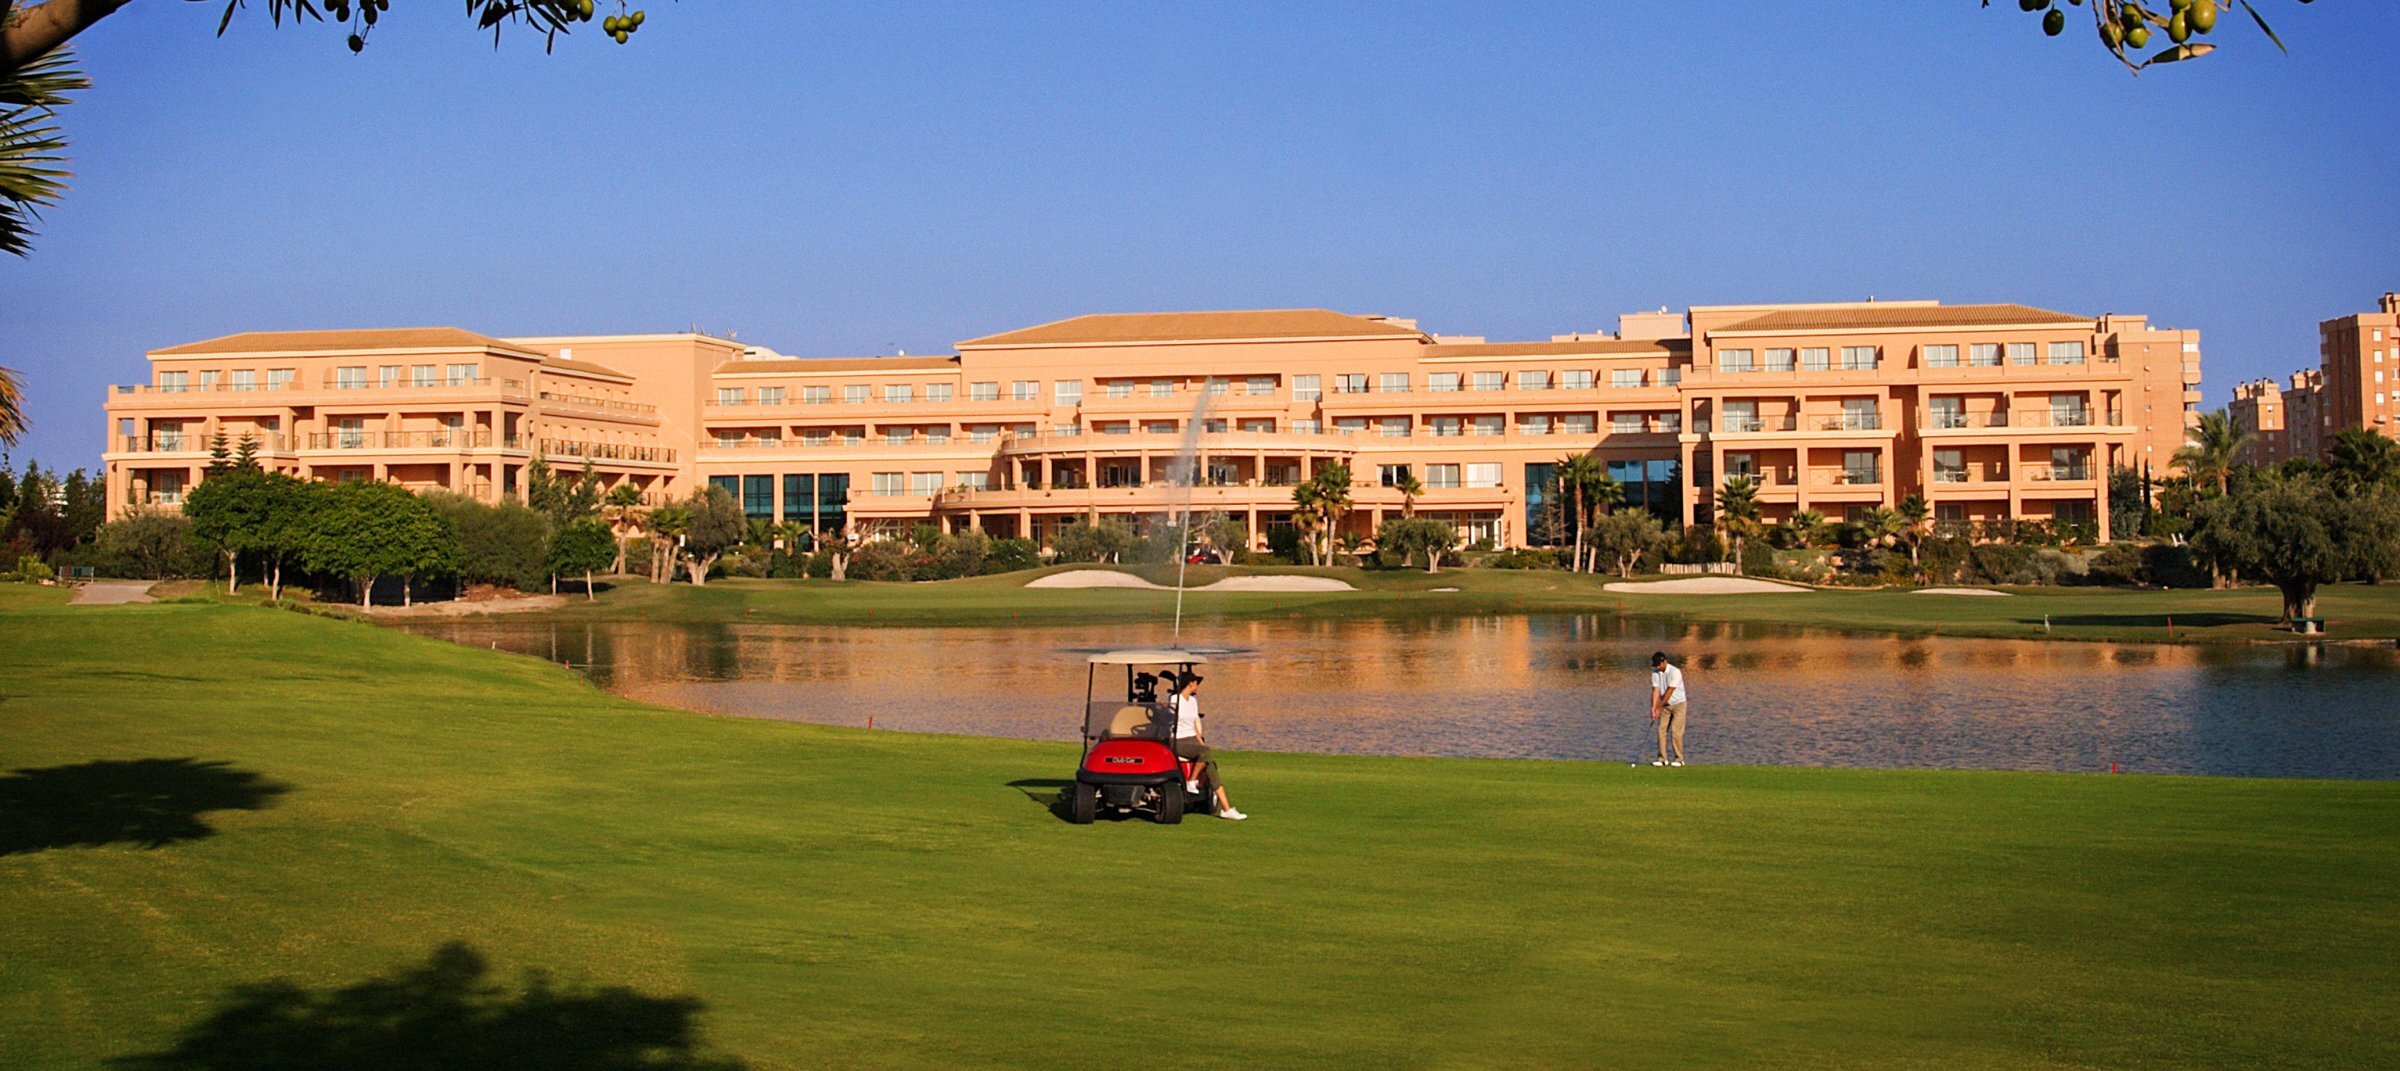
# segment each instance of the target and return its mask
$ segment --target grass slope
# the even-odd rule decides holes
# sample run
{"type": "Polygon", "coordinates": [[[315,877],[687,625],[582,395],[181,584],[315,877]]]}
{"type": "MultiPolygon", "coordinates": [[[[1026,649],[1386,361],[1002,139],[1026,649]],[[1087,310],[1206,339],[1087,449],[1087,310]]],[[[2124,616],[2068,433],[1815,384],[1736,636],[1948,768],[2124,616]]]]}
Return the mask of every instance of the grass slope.
{"type": "Polygon", "coordinates": [[[697,1000],[700,1049],[755,1067],[1847,1067],[2365,1067],[2400,1061],[2400,785],[1978,773],[1696,768],[1242,754],[1227,767],[1250,823],[1064,825],[1044,803],[1074,759],[1071,745],[904,735],[691,716],[611,699],[555,667],[357,625],[253,608],[189,605],[80,608],[10,605],[0,617],[0,789],[0,1042],[11,1068],[81,1067],[145,1052],[144,1068],[602,1066],[589,1047],[641,1042],[648,1067],[699,1067],[679,1019],[697,1000]],[[492,966],[482,982],[435,949],[454,941],[492,966]],[[510,1000],[528,969],[552,982],[510,1000]]]}
{"type": "MultiPolygon", "coordinates": [[[[1324,593],[1186,593],[1185,614],[1198,619],[1252,617],[1389,617],[1549,612],[1626,614],[1688,621],[1792,625],[1864,631],[1995,637],[2224,642],[2287,641],[2295,637],[2276,626],[2281,601],[2273,589],[2142,591],[2099,588],[2017,588],[2009,598],[1947,596],[1895,590],[1837,590],[1741,595],[1621,594],[1603,589],[1613,579],[1553,571],[1457,570],[1440,573],[1326,568],[1272,570],[1339,577],[1362,590],[1324,593]]],[[[747,620],[804,623],[899,625],[1003,625],[1163,619],[1173,611],[1170,592],[1114,589],[1028,589],[1023,584],[1039,572],[951,581],[911,584],[720,580],[702,588],[624,582],[591,603],[575,602],[559,616],[699,621],[747,620]]],[[[2324,588],[2319,608],[2337,639],[2400,638],[2400,585],[2324,588]]],[[[1192,584],[1226,576],[1226,569],[1194,569],[1192,584]]]]}

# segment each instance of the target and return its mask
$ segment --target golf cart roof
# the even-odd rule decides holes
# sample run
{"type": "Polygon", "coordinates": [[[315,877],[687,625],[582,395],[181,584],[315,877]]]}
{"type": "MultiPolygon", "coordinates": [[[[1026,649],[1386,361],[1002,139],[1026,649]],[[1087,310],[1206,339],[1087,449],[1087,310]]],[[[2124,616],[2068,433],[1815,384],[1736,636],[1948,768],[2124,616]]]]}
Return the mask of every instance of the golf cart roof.
{"type": "Polygon", "coordinates": [[[1171,649],[1130,649],[1097,653],[1088,656],[1089,664],[1133,665],[1172,665],[1205,664],[1208,658],[1195,652],[1171,649]]]}

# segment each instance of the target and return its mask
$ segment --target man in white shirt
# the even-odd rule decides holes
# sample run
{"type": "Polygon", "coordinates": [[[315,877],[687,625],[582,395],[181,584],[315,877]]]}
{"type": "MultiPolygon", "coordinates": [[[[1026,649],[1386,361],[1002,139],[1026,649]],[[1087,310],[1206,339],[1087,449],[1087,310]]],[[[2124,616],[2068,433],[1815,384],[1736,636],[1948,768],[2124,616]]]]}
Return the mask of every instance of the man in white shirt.
{"type": "Polygon", "coordinates": [[[1677,667],[1670,663],[1666,652],[1655,652],[1651,658],[1651,685],[1652,699],[1650,715],[1658,733],[1658,756],[1652,762],[1653,766],[1684,766],[1683,741],[1687,707],[1687,698],[1683,675],[1677,667]],[[1671,741],[1672,758],[1669,751],[1671,741]]]}

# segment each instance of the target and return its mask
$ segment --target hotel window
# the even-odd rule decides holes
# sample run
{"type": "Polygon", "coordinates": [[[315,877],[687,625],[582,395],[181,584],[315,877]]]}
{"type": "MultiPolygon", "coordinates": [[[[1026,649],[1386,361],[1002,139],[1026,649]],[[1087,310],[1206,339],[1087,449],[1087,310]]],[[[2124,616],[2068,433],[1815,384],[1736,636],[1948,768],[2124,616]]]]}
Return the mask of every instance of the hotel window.
{"type": "Polygon", "coordinates": [[[870,400],[871,390],[868,385],[844,385],[844,400],[846,404],[865,404],[870,400]]]}
{"type": "Polygon", "coordinates": [[[1352,417],[1337,418],[1336,425],[1337,430],[1344,434],[1350,434],[1363,433],[1366,429],[1366,423],[1364,418],[1352,417]]]}
{"type": "Polygon", "coordinates": [[[1388,438],[1405,438],[1411,435],[1411,420],[1406,417],[1386,417],[1381,419],[1379,426],[1381,437],[1388,438]]]}
{"type": "Polygon", "coordinates": [[[1112,380],[1106,384],[1106,397],[1111,398],[1132,398],[1134,383],[1129,380],[1112,380]]]}
{"type": "Polygon", "coordinates": [[[878,472],[871,475],[871,494],[878,496],[898,496],[904,493],[905,485],[905,474],[896,472],[878,472]]]}
{"type": "Polygon", "coordinates": [[[1802,371],[1824,371],[1830,368],[1830,349],[1821,347],[1807,347],[1800,350],[1802,371]]]}
{"type": "Polygon", "coordinates": [[[363,447],[365,439],[363,418],[355,417],[336,418],[334,423],[335,440],[338,447],[346,449],[357,449],[363,447]]]}
{"type": "Polygon", "coordinates": [[[912,385],[902,384],[888,384],[884,386],[883,401],[888,404],[905,404],[912,403],[914,393],[912,385]]]}
{"type": "Polygon", "coordinates": [[[2060,393],[2049,396],[2050,422],[2052,426],[2069,427],[2087,426],[2091,423],[2086,395],[2079,393],[2060,393]]]}
{"type": "Polygon", "coordinates": [[[1411,382],[1409,373],[1383,373],[1379,375],[1377,388],[1380,393],[1408,393],[1411,389],[1411,382]]]}
{"type": "Polygon", "coordinates": [[[1368,392],[1367,377],[1363,374],[1342,374],[1334,377],[1334,388],[1336,394],[1352,394],[1368,392]]]}
{"type": "Polygon", "coordinates": [[[1053,382],[1054,404],[1060,406],[1072,406],[1081,404],[1083,384],[1081,380],[1062,380],[1053,382]]]}
{"type": "Polygon", "coordinates": [[[1568,390],[1581,390],[1593,388],[1595,378],[1593,371],[1588,369],[1573,369],[1562,372],[1561,388],[1568,390]]]}
{"type": "Polygon", "coordinates": [[[1276,391],[1275,378],[1271,376],[1250,376],[1246,382],[1246,394],[1253,396],[1272,396],[1276,391]]]}
{"type": "Polygon", "coordinates": [[[1387,464],[1378,466],[1378,486],[1389,488],[1393,487],[1406,480],[1410,474],[1410,466],[1405,464],[1387,464]]]}
{"type": "Polygon", "coordinates": [[[947,444],[951,437],[951,426],[946,424],[926,426],[922,429],[927,442],[934,444],[947,444]]]}
{"type": "Polygon", "coordinates": [[[1744,373],[1756,371],[1755,352],[1748,349],[1727,349],[1719,352],[1719,371],[1725,373],[1744,373]]]}
{"type": "Polygon", "coordinates": [[[900,445],[908,443],[915,429],[905,425],[885,425],[883,436],[886,445],[900,445]]]}
{"type": "Polygon", "coordinates": [[[2051,454],[2051,475],[2053,480],[2086,480],[2091,478],[2088,449],[2083,447],[2053,447],[2051,454]]]}
{"type": "Polygon", "coordinates": [[[779,387],[761,388],[759,392],[759,403],[763,406],[780,406],[786,403],[786,389],[779,387]]]}
{"type": "Polygon", "coordinates": [[[984,491],[989,489],[990,483],[990,473],[986,471],[974,471],[970,472],[958,472],[957,477],[957,486],[969,491],[984,491]]]}
{"type": "Polygon", "coordinates": [[[741,388],[719,388],[717,392],[717,404],[721,406],[737,406],[746,404],[745,391],[741,388]]]}
{"type": "Polygon", "coordinates": [[[1477,391],[1498,391],[1505,388],[1505,372],[1475,372],[1472,378],[1473,389],[1477,391]]]}
{"type": "Polygon", "coordinates": [[[460,363],[447,366],[447,382],[449,386],[471,385],[477,382],[479,369],[477,365],[470,363],[460,363]]]}
{"type": "Polygon", "coordinates": [[[1298,401],[1317,401],[1321,398],[1320,377],[1315,375],[1300,375],[1293,377],[1293,398],[1298,401]]]}
{"type": "Polygon", "coordinates": [[[1852,398],[1842,400],[1841,430],[1851,431],[1880,430],[1879,406],[1877,400],[1869,398],[1852,398]]]}
{"type": "Polygon", "coordinates": [[[1655,384],[1662,386],[1674,386],[1680,384],[1682,369],[1670,367],[1658,370],[1655,379],[1655,384]]]}
{"type": "Polygon", "coordinates": [[[1967,474],[1962,449],[1938,449],[1932,452],[1934,483],[1967,483],[1967,474]]]}
{"type": "Polygon", "coordinates": [[[1021,380],[1012,382],[1012,400],[1019,401],[1033,401],[1038,399],[1039,381],[1031,381],[1021,380]]]}
{"type": "Polygon", "coordinates": [[[2048,351],[2049,363],[2056,365],[2080,365],[2085,363],[2085,353],[2084,344],[2079,341],[2049,343],[2048,351]]]}
{"type": "Polygon", "coordinates": [[[1551,434],[1552,418],[1547,415],[1526,415],[1520,417],[1519,430],[1521,434],[1539,436],[1551,434]]]}
{"type": "Polygon", "coordinates": [[[396,365],[385,365],[378,368],[378,387],[385,389],[391,389],[401,386],[402,366],[396,365]]]}
{"type": "Polygon", "coordinates": [[[1753,432],[1761,430],[1754,401],[1726,401],[1720,407],[1718,432],[1753,432]]]}
{"type": "Polygon", "coordinates": [[[179,451],[185,448],[183,428],[179,422],[153,422],[151,430],[152,449],[159,451],[179,451]]]}
{"type": "Polygon", "coordinates": [[[1497,415],[1475,416],[1471,426],[1473,436],[1501,436],[1505,429],[1504,417],[1497,415]]]}
{"type": "Polygon", "coordinates": [[[1322,433],[1322,426],[1321,421],[1314,419],[1299,419],[1292,422],[1292,430],[1295,434],[1308,435],[1315,435],[1322,433]]]}
{"type": "Polygon", "coordinates": [[[1080,437],[1082,430],[1079,425],[1072,423],[1054,424],[1052,432],[1055,437],[1069,438],[1080,437]]]}
{"type": "Polygon", "coordinates": [[[1957,367],[1959,363],[1959,348],[1955,345],[1928,345],[1922,348],[1925,367],[1937,367],[1942,368],[1957,367]]]}
{"type": "Polygon", "coordinates": [[[853,446],[863,444],[865,436],[865,430],[862,426],[841,429],[841,439],[844,444],[853,446]]]}
{"type": "Polygon", "coordinates": [[[1462,422],[1460,418],[1452,416],[1435,416],[1431,423],[1431,434],[1437,437],[1456,437],[1462,435],[1462,422]]]}
{"type": "Polygon", "coordinates": [[[1148,393],[1150,397],[1161,398],[1172,396],[1173,388],[1172,381],[1164,379],[1151,380],[1148,386],[1148,393]]]}
{"type": "Polygon", "coordinates": [[[1204,419],[1202,423],[1203,432],[1214,434],[1227,431],[1227,422],[1222,419],[1204,419]]]}
{"type": "Polygon", "coordinates": [[[998,431],[995,425],[972,425],[969,429],[970,442],[981,444],[993,443],[997,439],[998,431]]]}
{"type": "Polygon", "coordinates": [[[1471,463],[1464,466],[1465,485],[1470,488],[1497,488],[1500,484],[1501,465],[1497,463],[1471,463]]]}
{"type": "Polygon", "coordinates": [[[1639,413],[1617,412],[1611,414],[1611,433],[1616,434],[1631,434],[1642,433],[1644,426],[1644,415],[1639,413]]]}
{"type": "Polygon", "coordinates": [[[1843,482],[1847,484],[1871,484],[1880,482],[1880,454],[1876,451],[1845,451],[1843,455],[1843,482]]]}
{"type": "Polygon", "coordinates": [[[1518,372],[1517,381],[1518,389],[1530,391],[1549,390],[1552,384],[1550,373],[1545,370],[1527,370],[1518,372]]]}
{"type": "Polygon", "coordinates": [[[1458,373],[1431,373],[1428,378],[1428,391],[1432,393],[1441,393],[1458,392],[1462,390],[1462,375],[1458,373]]]}
{"type": "Polygon", "coordinates": [[[1146,434],[1163,435],[1172,435],[1177,433],[1177,424],[1173,421],[1150,421],[1145,423],[1143,429],[1146,434]]]}
{"type": "Polygon", "coordinates": [[[285,369],[269,369],[267,384],[269,390],[277,390],[289,388],[296,378],[296,369],[285,369]]]}
{"type": "Polygon", "coordinates": [[[1429,464],[1426,471],[1425,485],[1429,488],[1456,488],[1461,486],[1461,466],[1457,464],[1429,464]]]}
{"type": "Polygon", "coordinates": [[[999,400],[999,384],[995,381],[970,383],[970,400],[978,402],[990,402],[999,400]]]}
{"type": "Polygon", "coordinates": [[[1765,370],[1771,372],[1790,372],[1796,369],[1796,351],[1788,348],[1770,348],[1765,351],[1765,370]]]}
{"type": "Polygon", "coordinates": [[[1758,472],[1754,454],[1746,453],[1729,453],[1725,455],[1727,477],[1757,478],[1758,472]]]}
{"type": "Polygon", "coordinates": [[[412,387],[427,388],[435,386],[438,382],[436,366],[428,364],[410,366],[410,382],[412,387]]]}
{"type": "Polygon", "coordinates": [[[1879,348],[1871,346],[1842,347],[1842,369],[1852,371],[1877,369],[1879,362],[1879,348]]]}
{"type": "Polygon", "coordinates": [[[1664,412],[1659,415],[1660,426],[1659,430],[1664,433],[1679,433],[1681,429],[1682,415],[1680,411],[1664,412]]]}
{"type": "Polygon", "coordinates": [[[256,371],[251,369],[241,369],[229,372],[227,388],[232,391],[252,391],[256,389],[256,371]]]}
{"type": "Polygon", "coordinates": [[[943,485],[943,475],[939,472],[916,472],[911,474],[911,493],[918,496],[930,496],[939,492],[943,485]]]}
{"type": "Polygon", "coordinates": [[[804,404],[818,405],[831,403],[831,388],[827,386],[807,386],[802,389],[802,399],[804,404]]]}
{"type": "Polygon", "coordinates": [[[1211,377],[1205,381],[1204,388],[1206,395],[1212,397],[1222,397],[1229,393],[1231,383],[1224,377],[1211,377]]]}
{"type": "MultiPolygon", "coordinates": [[[[364,388],[367,382],[366,375],[367,369],[363,366],[346,366],[335,369],[335,388],[347,390],[364,388]]],[[[183,389],[179,381],[177,389],[183,389]]],[[[179,380],[182,374],[175,373],[179,380]]]]}
{"type": "Polygon", "coordinates": [[[1987,343],[1971,344],[1969,352],[1969,365],[1975,367],[1996,367],[2001,365],[2001,352],[1999,344],[1987,343]]]}
{"type": "Polygon", "coordinates": [[[1935,397],[1928,401],[1928,421],[1930,426],[1937,429],[1964,428],[1966,424],[1962,400],[1956,397],[1935,397]]]}
{"type": "Polygon", "coordinates": [[[1096,430],[1102,435],[1129,435],[1133,430],[1133,423],[1129,421],[1117,421],[1115,422],[1103,422],[1096,425],[1096,430]]]}
{"type": "Polygon", "coordinates": [[[1562,435],[1588,435],[1594,433],[1596,426],[1596,420],[1593,414],[1569,414],[1560,418],[1559,430],[1562,435]]]}
{"type": "Polygon", "coordinates": [[[945,383],[927,384],[925,394],[927,402],[942,403],[952,401],[954,394],[954,385],[945,383]]]}
{"type": "Polygon", "coordinates": [[[1239,426],[1241,431],[1253,433],[1273,433],[1275,429],[1275,421],[1271,418],[1254,418],[1241,420],[1239,426]]]}
{"type": "Polygon", "coordinates": [[[1640,388],[1643,384],[1643,372],[1639,369],[1615,369],[1610,372],[1610,386],[1615,389],[1631,389],[1640,388]]]}
{"type": "Polygon", "coordinates": [[[2007,344],[2008,364],[2015,366],[2031,366],[2036,364],[2036,345],[2029,342],[2013,342],[2007,344]]]}

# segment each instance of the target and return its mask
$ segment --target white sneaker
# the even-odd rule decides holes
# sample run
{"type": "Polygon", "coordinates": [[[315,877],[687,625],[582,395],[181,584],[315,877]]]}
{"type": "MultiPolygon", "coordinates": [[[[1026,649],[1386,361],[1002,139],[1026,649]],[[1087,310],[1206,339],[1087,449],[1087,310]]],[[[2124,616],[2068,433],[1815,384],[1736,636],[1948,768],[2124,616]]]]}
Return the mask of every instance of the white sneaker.
{"type": "Polygon", "coordinates": [[[1237,809],[1229,807],[1218,812],[1217,817],[1228,820],[1238,821],[1245,820],[1248,816],[1237,809]]]}
{"type": "Polygon", "coordinates": [[[1668,764],[1673,767],[1683,767],[1686,763],[1681,760],[1675,760],[1668,764]]]}
{"type": "Polygon", "coordinates": [[[1654,759],[1649,764],[1655,767],[1662,767],[1668,764],[1663,760],[1654,759]]]}

